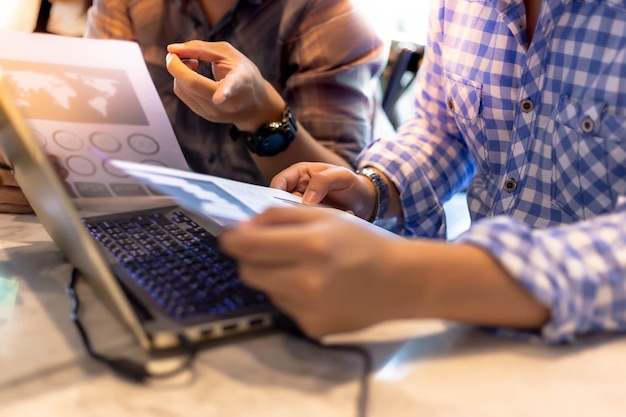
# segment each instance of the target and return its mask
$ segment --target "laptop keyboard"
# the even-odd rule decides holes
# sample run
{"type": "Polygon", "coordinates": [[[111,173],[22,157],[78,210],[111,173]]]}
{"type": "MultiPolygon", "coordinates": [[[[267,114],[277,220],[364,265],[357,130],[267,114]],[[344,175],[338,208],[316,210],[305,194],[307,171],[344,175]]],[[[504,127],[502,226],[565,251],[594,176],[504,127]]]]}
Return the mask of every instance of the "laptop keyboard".
{"type": "Polygon", "coordinates": [[[218,250],[216,238],[182,212],[174,210],[167,212],[155,212],[110,216],[103,220],[91,219],[85,220],[86,227],[94,238],[100,242],[117,260],[136,283],[143,287],[168,315],[177,320],[205,314],[221,314],[242,308],[269,303],[264,295],[244,286],[238,278],[236,263],[218,250]]]}

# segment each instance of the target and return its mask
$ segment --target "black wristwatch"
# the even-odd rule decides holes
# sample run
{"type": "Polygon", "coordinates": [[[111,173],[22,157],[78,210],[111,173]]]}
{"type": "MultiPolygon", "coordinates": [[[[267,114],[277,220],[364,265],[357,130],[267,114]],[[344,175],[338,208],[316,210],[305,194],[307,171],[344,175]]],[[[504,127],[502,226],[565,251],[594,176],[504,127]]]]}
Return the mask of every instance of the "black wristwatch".
{"type": "Polygon", "coordinates": [[[270,123],[263,126],[255,133],[251,133],[239,130],[234,124],[229,132],[232,139],[236,140],[240,139],[244,140],[249,150],[254,153],[260,156],[274,156],[287,149],[296,137],[297,125],[295,118],[288,107],[285,107],[282,118],[280,121],[270,123]]]}

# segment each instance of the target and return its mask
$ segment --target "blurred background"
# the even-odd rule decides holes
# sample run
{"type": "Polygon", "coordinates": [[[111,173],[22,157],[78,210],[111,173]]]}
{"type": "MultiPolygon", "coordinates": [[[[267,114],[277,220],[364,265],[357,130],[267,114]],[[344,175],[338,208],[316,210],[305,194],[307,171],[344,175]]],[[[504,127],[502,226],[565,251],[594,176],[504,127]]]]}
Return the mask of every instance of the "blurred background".
{"type": "MultiPolygon", "coordinates": [[[[91,0],[0,0],[0,29],[8,29],[24,31],[47,31],[56,33],[80,36],[81,24],[84,24],[85,15],[84,10],[91,0]],[[46,17],[51,21],[50,27],[40,26],[45,23],[46,17]]],[[[355,4],[361,7],[365,15],[386,39],[424,44],[430,0],[354,0],[355,4]]]]}
{"type": "MultiPolygon", "coordinates": [[[[431,0],[354,0],[354,4],[361,9],[363,14],[384,40],[388,41],[389,61],[386,69],[381,78],[384,93],[383,106],[392,124],[396,127],[409,117],[412,111],[411,86],[420,64],[426,37],[431,0]]],[[[68,36],[81,36],[84,30],[88,8],[92,0],[0,0],[0,29],[5,29],[32,32],[44,32],[68,36]]]]}

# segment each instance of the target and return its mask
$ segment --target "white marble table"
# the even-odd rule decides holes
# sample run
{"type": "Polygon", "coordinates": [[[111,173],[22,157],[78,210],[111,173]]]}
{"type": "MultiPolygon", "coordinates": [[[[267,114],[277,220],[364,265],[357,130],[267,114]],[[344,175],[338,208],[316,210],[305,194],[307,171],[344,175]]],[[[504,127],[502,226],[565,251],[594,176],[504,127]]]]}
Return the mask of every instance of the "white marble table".
{"type": "MultiPolygon", "coordinates": [[[[139,386],[118,379],[105,368],[87,357],[68,316],[70,303],[65,293],[70,267],[33,216],[0,215],[0,409],[0,417],[75,417],[264,416],[332,417],[355,415],[361,365],[360,357],[344,352],[326,351],[286,335],[273,332],[217,344],[201,351],[191,371],[172,379],[139,386]]],[[[370,375],[369,417],[407,416],[456,417],[601,416],[626,416],[626,337],[587,337],[573,346],[556,348],[496,338],[469,327],[435,321],[388,323],[356,334],[332,337],[327,342],[356,342],[368,348],[374,360],[374,370],[370,375]]],[[[138,346],[88,289],[83,287],[80,292],[85,299],[87,325],[98,347],[118,354],[139,355],[138,346]]]]}

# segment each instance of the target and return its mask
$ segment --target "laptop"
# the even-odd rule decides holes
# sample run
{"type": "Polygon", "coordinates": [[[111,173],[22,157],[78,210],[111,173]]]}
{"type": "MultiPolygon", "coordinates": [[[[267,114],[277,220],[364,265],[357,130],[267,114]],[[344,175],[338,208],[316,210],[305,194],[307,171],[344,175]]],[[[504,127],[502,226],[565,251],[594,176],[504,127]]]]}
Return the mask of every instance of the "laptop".
{"type": "MultiPolygon", "coordinates": [[[[176,349],[182,340],[193,343],[258,331],[272,327],[293,332],[297,330],[289,319],[276,310],[264,295],[246,287],[238,280],[236,263],[219,252],[216,239],[221,228],[261,212],[266,206],[300,204],[300,198],[283,191],[189,172],[186,163],[137,44],[133,42],[74,38],[42,34],[0,32],[0,153],[12,168],[15,176],[41,223],[56,244],[101,298],[131,331],[147,351],[176,349]],[[70,173],[64,181],[59,178],[45,154],[56,154],[70,173]],[[67,50],[81,51],[65,63],[67,50]]],[[[347,218],[380,233],[393,234],[346,213],[347,218]]]]}
{"type": "Polygon", "coordinates": [[[111,309],[136,337],[143,348],[152,351],[175,348],[180,342],[180,336],[193,343],[270,328],[279,314],[264,295],[245,287],[239,280],[235,263],[219,252],[215,236],[220,227],[219,223],[181,208],[173,199],[156,195],[152,198],[112,198],[106,214],[90,215],[79,209],[69,194],[67,185],[58,176],[9,91],[0,80],[0,152],[9,165],[42,225],[63,253],[111,309]]]}

